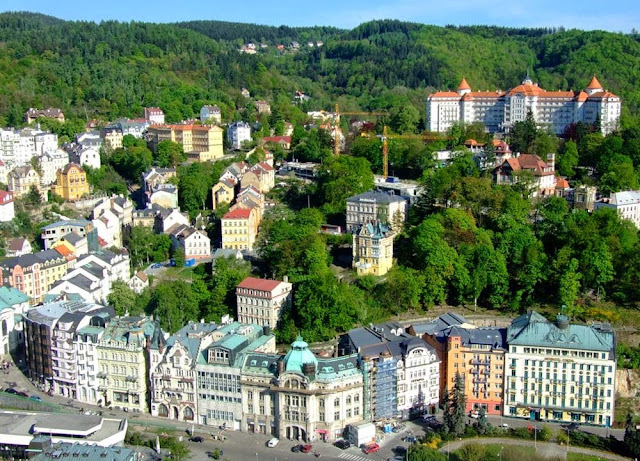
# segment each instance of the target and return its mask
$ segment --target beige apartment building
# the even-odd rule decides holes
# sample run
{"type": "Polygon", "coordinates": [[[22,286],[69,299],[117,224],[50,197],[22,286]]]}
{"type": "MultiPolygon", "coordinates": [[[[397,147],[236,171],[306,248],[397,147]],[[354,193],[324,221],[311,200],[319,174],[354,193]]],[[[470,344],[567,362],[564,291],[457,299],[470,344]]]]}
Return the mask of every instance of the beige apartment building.
{"type": "Polygon", "coordinates": [[[262,326],[268,326],[273,329],[276,328],[281,317],[282,312],[292,300],[292,284],[288,282],[287,276],[284,281],[261,279],[252,277],[248,277],[236,286],[237,307],[238,309],[237,315],[240,322],[247,324],[253,323],[262,326]]]}
{"type": "Polygon", "coordinates": [[[190,160],[203,162],[217,159],[223,157],[223,130],[219,126],[211,125],[206,125],[179,124],[175,125],[164,125],[152,126],[147,130],[152,137],[155,145],[163,141],[171,141],[180,144],[190,160]]]}

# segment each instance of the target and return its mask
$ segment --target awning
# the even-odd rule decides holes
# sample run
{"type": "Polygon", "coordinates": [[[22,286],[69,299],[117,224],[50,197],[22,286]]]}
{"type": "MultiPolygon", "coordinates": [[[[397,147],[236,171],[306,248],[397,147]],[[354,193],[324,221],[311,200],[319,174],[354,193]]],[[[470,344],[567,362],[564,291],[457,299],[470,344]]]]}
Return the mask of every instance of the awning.
{"type": "Polygon", "coordinates": [[[328,434],[328,431],[323,429],[317,429],[316,432],[320,434],[328,434]]]}

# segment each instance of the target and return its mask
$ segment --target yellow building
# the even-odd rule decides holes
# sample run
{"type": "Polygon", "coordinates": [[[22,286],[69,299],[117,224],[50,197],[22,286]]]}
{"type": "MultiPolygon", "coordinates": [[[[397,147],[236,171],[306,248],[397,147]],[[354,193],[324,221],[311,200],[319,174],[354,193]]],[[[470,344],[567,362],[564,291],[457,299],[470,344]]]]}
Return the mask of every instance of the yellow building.
{"type": "Polygon", "coordinates": [[[231,178],[224,178],[212,187],[212,209],[215,210],[220,206],[225,203],[230,204],[234,200],[235,196],[235,188],[237,183],[231,178]]]}
{"type": "Polygon", "coordinates": [[[393,264],[393,234],[387,225],[377,222],[366,222],[359,228],[353,236],[353,268],[357,270],[358,275],[375,275],[380,276],[386,274],[391,268],[393,264]]]}
{"type": "Polygon", "coordinates": [[[19,198],[27,195],[30,191],[32,186],[36,188],[45,202],[47,199],[47,194],[41,189],[41,176],[34,168],[29,165],[26,165],[14,168],[8,175],[8,190],[13,193],[14,198],[19,198]]]}
{"type": "Polygon", "coordinates": [[[223,157],[223,129],[217,126],[207,125],[177,124],[179,125],[165,125],[151,126],[148,130],[156,145],[160,142],[165,141],[171,141],[180,144],[190,160],[203,162],[217,159],[223,157]]]}
{"type": "Polygon", "coordinates": [[[98,344],[97,349],[98,356],[99,402],[106,406],[125,409],[135,412],[148,412],[148,369],[149,349],[155,349],[161,346],[164,340],[158,322],[146,317],[122,317],[112,320],[106,328],[104,333],[98,344]]]}
{"type": "Polygon", "coordinates": [[[123,148],[123,133],[119,130],[112,129],[104,131],[104,144],[106,149],[112,151],[119,148],[123,148]]]}
{"type": "Polygon", "coordinates": [[[259,222],[259,210],[255,208],[251,208],[247,209],[238,207],[234,207],[221,218],[222,238],[222,249],[252,250],[256,238],[259,222]]]}
{"type": "Polygon", "coordinates": [[[56,194],[68,201],[75,201],[79,199],[84,195],[89,193],[89,185],[86,178],[86,174],[82,167],[74,163],[70,163],[61,170],[58,170],[56,184],[54,190],[56,194]]]}

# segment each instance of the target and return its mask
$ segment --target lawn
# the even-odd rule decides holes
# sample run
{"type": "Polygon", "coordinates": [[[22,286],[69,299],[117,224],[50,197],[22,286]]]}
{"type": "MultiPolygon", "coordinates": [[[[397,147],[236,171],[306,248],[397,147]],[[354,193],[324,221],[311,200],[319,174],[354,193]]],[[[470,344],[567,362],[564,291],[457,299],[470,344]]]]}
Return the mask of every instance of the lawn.
{"type": "MultiPolygon", "coordinates": [[[[464,448],[451,454],[450,460],[461,461],[467,461],[471,458],[486,461],[559,461],[564,458],[549,458],[536,454],[533,447],[525,447],[513,445],[504,445],[491,444],[483,446],[485,450],[484,453],[475,453],[475,457],[471,457],[464,452],[464,448]]],[[[575,458],[576,461],[582,458],[575,458]]]]}
{"type": "Polygon", "coordinates": [[[567,459],[567,461],[602,461],[606,458],[597,457],[597,456],[586,455],[574,453],[569,453],[567,459]]]}

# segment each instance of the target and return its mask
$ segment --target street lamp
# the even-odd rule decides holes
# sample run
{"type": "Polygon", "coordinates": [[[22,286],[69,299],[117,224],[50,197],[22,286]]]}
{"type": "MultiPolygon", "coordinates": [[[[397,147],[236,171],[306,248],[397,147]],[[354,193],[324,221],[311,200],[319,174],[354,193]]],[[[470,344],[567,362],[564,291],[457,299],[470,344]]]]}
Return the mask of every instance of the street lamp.
{"type": "Polygon", "coordinates": [[[499,454],[499,461],[501,461],[501,453],[504,448],[504,446],[502,446],[498,454],[499,454]]]}
{"type": "Polygon", "coordinates": [[[534,427],[534,449],[535,447],[537,452],[537,423],[534,427]]]}
{"type": "Polygon", "coordinates": [[[259,461],[258,453],[256,451],[256,461],[259,461]]]}

